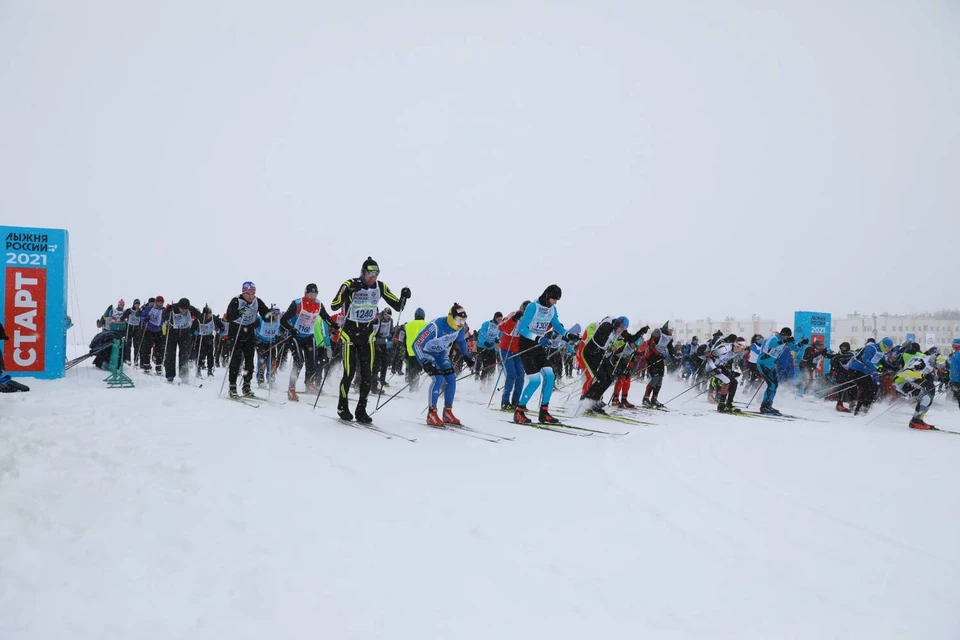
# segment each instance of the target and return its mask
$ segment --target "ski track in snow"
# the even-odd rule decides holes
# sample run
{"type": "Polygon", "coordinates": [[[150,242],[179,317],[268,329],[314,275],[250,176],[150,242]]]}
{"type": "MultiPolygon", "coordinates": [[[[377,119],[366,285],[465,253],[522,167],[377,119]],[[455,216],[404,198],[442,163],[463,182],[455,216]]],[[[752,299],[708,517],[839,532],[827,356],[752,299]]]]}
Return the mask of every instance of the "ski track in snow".
{"type": "MultiPolygon", "coordinates": [[[[906,429],[909,407],[898,407],[873,421],[835,414],[830,403],[809,402],[781,389],[777,404],[785,412],[826,422],[662,413],[637,415],[656,427],[582,418],[571,422],[592,428],[631,432],[625,437],[578,438],[507,424],[510,415],[485,409],[491,390],[472,379],[459,382],[457,413],[466,425],[517,439],[493,443],[418,426],[427,390],[403,394],[374,415],[377,426],[419,440],[415,444],[375,436],[316,415],[333,415],[335,400],[325,393],[315,414],[312,395],[302,394],[299,409],[276,392],[257,409],[218,400],[219,376],[200,387],[175,386],[133,370],[136,389],[106,390],[102,372],[82,365],[60,381],[34,381],[31,393],[0,395],[0,638],[521,638],[960,638],[960,599],[955,584],[960,562],[959,439],[906,429]]],[[[945,428],[960,428],[960,412],[938,400],[930,419],[945,428]]],[[[675,409],[709,411],[706,401],[679,399],[675,409]]],[[[680,393],[680,382],[667,380],[663,397],[680,393]]]]}

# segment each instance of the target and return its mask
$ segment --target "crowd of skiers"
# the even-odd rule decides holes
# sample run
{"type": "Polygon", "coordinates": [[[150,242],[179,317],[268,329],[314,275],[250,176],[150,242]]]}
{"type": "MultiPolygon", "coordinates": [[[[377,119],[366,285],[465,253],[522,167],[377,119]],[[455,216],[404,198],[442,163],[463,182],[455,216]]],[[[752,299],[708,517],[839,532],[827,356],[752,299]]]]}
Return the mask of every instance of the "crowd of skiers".
{"type": "MultiPolygon", "coordinates": [[[[720,412],[739,413],[734,401],[742,378],[748,392],[763,393],[759,408],[761,414],[781,415],[773,405],[781,381],[795,379],[798,395],[817,391],[836,403],[837,410],[862,415],[884,394],[917,401],[910,427],[931,428],[924,418],[938,389],[950,388],[960,405],[960,358],[940,355],[935,348],[922,353],[915,342],[897,346],[887,337],[855,352],[844,342],[835,354],[805,337],[796,342],[789,326],[769,336],[754,335],[750,340],[718,331],[701,345],[695,336],[688,344],[674,344],[672,321],[652,330],[646,325],[632,333],[626,316],[608,316],[586,326],[566,329],[558,317],[559,285],[549,285],[537,299],[522,302],[514,312],[497,312],[472,332],[464,308],[455,302],[444,316],[429,320],[419,307],[410,321],[395,324],[392,312],[402,312],[412,293],[405,286],[397,296],[379,278],[379,265],[370,257],[362,264],[359,276],[343,281],[332,300],[330,313],[317,299],[319,288],[311,282],[283,311],[258,299],[254,282],[245,282],[220,316],[207,305],[198,310],[186,297],[167,304],[161,295],[126,307],[123,299],[107,309],[98,322],[104,330],[90,346],[96,351],[122,337],[124,360],[172,381],[194,370],[198,378],[220,366],[228,368],[229,397],[251,396],[254,375],[259,386],[274,386],[280,365],[291,360],[287,389],[288,399],[298,401],[297,383],[303,370],[306,392],[319,394],[333,363],[343,363],[337,412],[340,419],[369,423],[367,397],[389,386],[387,374],[404,375],[407,385],[416,390],[423,373],[431,379],[427,422],[433,425],[460,424],[453,411],[457,377],[466,366],[483,382],[503,380],[500,408],[512,412],[514,422],[529,423],[528,406],[538,390],[537,421],[549,424],[559,422],[550,414],[551,395],[563,377],[584,379],[580,388],[581,411],[603,415],[609,407],[634,409],[629,394],[633,380],[646,380],[641,406],[650,409],[664,408],[658,396],[665,376],[672,372],[709,396],[720,412]],[[355,409],[349,407],[350,389],[358,391],[355,409]],[[441,393],[444,398],[443,412],[437,408],[441,393]]],[[[95,364],[102,366],[107,358],[99,354],[95,364]]],[[[960,339],[955,339],[953,353],[960,352],[960,339]]]]}

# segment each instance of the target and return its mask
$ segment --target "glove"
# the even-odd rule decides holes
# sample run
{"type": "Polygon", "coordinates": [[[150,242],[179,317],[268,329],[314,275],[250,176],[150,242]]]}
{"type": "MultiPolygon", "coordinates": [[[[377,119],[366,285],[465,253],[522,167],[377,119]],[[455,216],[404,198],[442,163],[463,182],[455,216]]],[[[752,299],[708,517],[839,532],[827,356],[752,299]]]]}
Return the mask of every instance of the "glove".
{"type": "Polygon", "coordinates": [[[650,327],[648,326],[644,326],[642,327],[641,327],[637,334],[638,336],[642,336],[647,332],[648,332],[650,327]]]}
{"type": "Polygon", "coordinates": [[[399,297],[407,299],[411,298],[411,290],[407,287],[403,287],[401,290],[401,296],[399,297]]]}
{"type": "Polygon", "coordinates": [[[805,338],[800,341],[799,345],[802,346],[809,344],[809,340],[806,338],[805,338]]]}
{"type": "Polygon", "coordinates": [[[912,363],[911,367],[914,371],[919,371],[925,368],[925,362],[921,358],[918,358],[912,363]]]}
{"type": "Polygon", "coordinates": [[[565,341],[570,342],[575,342],[579,341],[580,337],[578,334],[571,332],[566,334],[564,338],[565,341]]]}
{"type": "Polygon", "coordinates": [[[473,356],[468,354],[463,356],[464,361],[468,367],[472,368],[476,365],[476,360],[473,356]]]}
{"type": "Polygon", "coordinates": [[[422,366],[424,372],[428,375],[438,375],[438,369],[432,361],[425,361],[422,366]]]}

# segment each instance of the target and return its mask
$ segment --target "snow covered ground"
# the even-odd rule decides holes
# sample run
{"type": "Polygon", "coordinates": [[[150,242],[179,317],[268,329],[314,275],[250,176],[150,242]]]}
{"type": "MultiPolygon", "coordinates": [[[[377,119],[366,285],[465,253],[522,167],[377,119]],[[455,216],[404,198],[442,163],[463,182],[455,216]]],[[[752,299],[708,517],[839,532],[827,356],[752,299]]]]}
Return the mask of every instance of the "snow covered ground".
{"type": "MultiPolygon", "coordinates": [[[[818,420],[789,422],[715,415],[705,401],[673,402],[680,414],[637,415],[656,427],[581,418],[583,427],[630,432],[626,437],[572,437],[509,424],[509,415],[485,409],[489,392],[472,379],[462,382],[456,412],[471,426],[517,439],[495,443],[422,427],[422,397],[399,397],[374,416],[379,426],[418,440],[389,439],[332,421],[335,400],[325,393],[316,412],[306,402],[249,407],[217,398],[220,378],[198,387],[170,385],[132,371],[136,389],[108,390],[103,373],[85,363],[59,381],[29,381],[31,393],[0,395],[0,639],[201,638],[871,638],[960,638],[960,437],[907,430],[908,408],[856,419],[782,390],[777,405],[784,411],[818,420]]],[[[960,413],[939,399],[929,420],[938,426],[960,430],[960,413]]],[[[683,390],[679,382],[667,380],[661,400],[683,390]]]]}

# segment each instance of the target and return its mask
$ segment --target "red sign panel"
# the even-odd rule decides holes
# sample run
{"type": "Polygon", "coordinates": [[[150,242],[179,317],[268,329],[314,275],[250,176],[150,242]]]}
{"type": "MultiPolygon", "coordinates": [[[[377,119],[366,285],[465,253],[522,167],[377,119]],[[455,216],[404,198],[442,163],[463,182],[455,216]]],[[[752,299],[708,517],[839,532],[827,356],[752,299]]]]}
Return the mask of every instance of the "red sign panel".
{"type": "Polygon", "coordinates": [[[10,372],[40,372],[44,371],[46,316],[46,269],[7,266],[5,276],[5,293],[3,325],[10,339],[4,345],[4,369],[10,372]]]}

